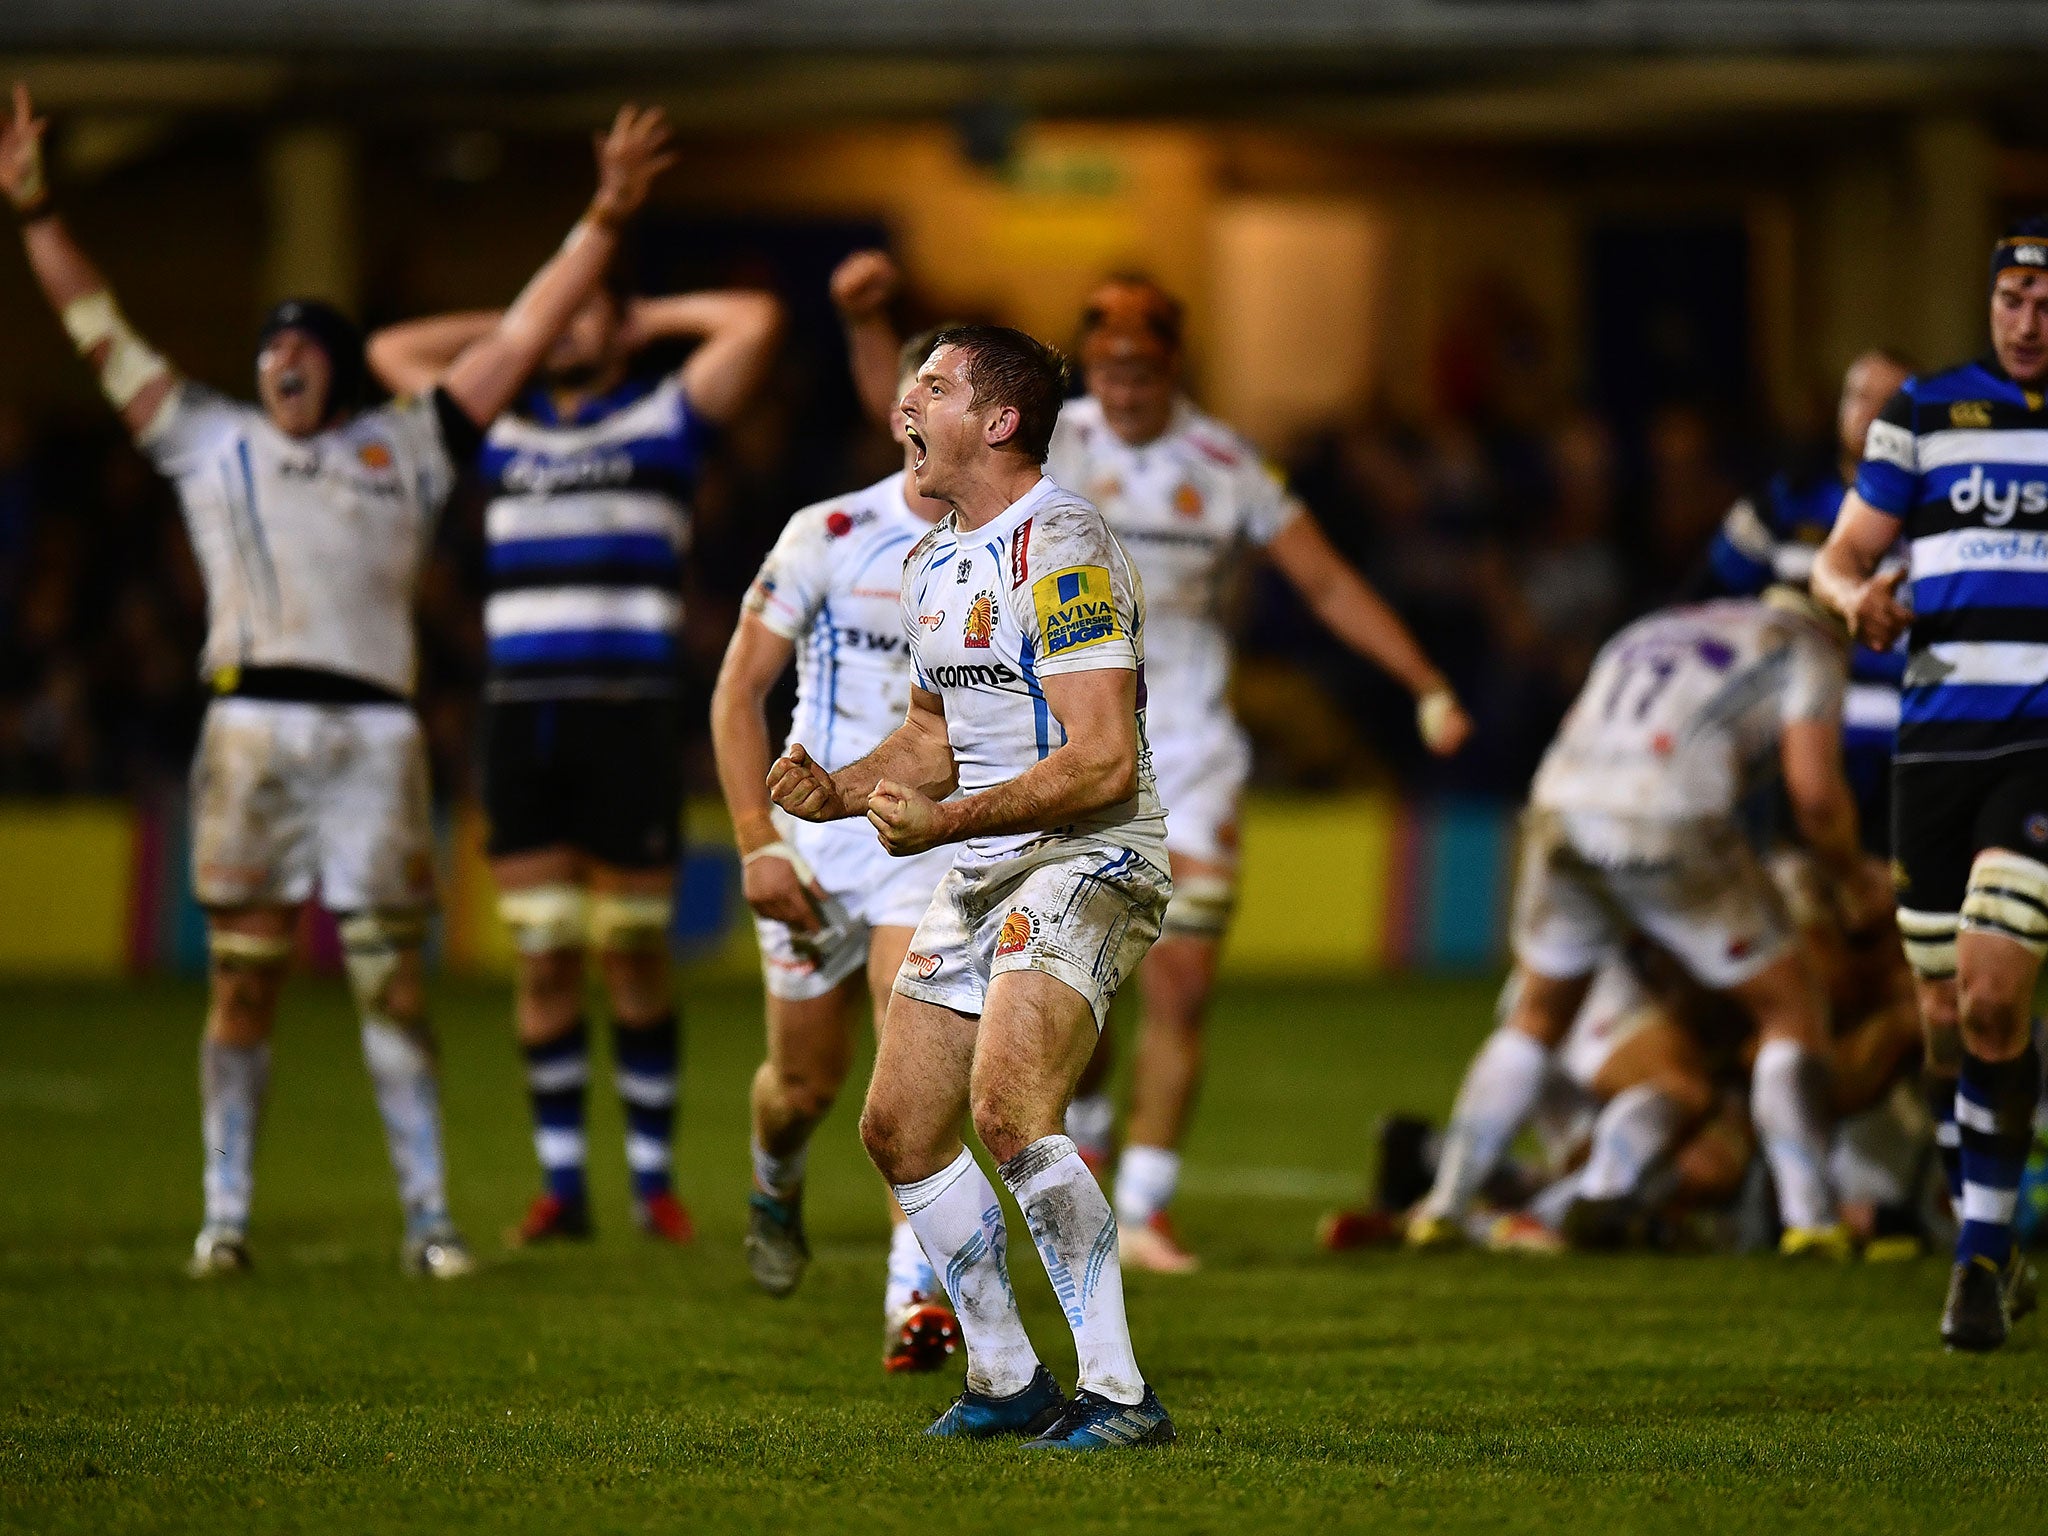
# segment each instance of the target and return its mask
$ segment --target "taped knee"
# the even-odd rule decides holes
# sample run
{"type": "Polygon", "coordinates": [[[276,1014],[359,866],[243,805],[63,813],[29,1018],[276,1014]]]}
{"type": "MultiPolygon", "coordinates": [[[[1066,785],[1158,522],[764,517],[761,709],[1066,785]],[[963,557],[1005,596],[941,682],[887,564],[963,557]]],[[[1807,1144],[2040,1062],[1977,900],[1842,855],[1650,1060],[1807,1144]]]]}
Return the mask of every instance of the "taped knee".
{"type": "Polygon", "coordinates": [[[227,930],[216,927],[208,931],[208,949],[211,959],[218,964],[258,968],[280,966],[288,962],[293,950],[293,940],[287,935],[265,935],[227,930]]]}
{"type": "Polygon", "coordinates": [[[1235,882],[1226,876],[1198,875],[1175,880],[1161,929],[1167,935],[1198,938],[1219,938],[1227,931],[1234,911],[1236,896],[1235,882]]]}
{"type": "Polygon", "coordinates": [[[1896,914],[1905,956],[1916,977],[1927,982],[1950,980],[1956,975],[1956,938],[1959,921],[1958,914],[1917,911],[1901,907],[1896,914]]]}
{"type": "Polygon", "coordinates": [[[1968,887],[1960,916],[1960,926],[1968,931],[1994,933],[2019,943],[2037,958],[2048,955],[2048,865],[2005,850],[1991,849],[1980,853],[1972,863],[1968,887]]]}
{"type": "Polygon", "coordinates": [[[339,925],[345,969],[359,1010],[367,1014],[382,1012],[387,990],[400,965],[403,954],[424,942],[425,922],[419,914],[362,912],[346,916],[339,925]]]}
{"type": "Polygon", "coordinates": [[[510,931],[517,951],[527,956],[566,950],[581,950],[589,940],[591,923],[591,900],[584,888],[564,882],[505,892],[499,899],[499,914],[510,931]]]}
{"type": "Polygon", "coordinates": [[[657,895],[614,893],[598,893],[591,897],[589,909],[590,943],[601,952],[642,952],[666,948],[673,911],[673,896],[666,894],[657,895]]]}

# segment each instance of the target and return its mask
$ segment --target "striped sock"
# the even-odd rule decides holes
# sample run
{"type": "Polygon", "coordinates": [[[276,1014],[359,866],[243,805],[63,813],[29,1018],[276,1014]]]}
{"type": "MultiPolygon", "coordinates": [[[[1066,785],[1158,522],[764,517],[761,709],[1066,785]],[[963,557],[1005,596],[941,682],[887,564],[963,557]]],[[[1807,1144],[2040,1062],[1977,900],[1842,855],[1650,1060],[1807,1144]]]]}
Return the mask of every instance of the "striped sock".
{"type": "Polygon", "coordinates": [[[523,1048],[535,1127],[534,1141],[547,1192],[566,1203],[581,1204],[586,1200],[585,1092],[589,1078],[588,1033],[584,1019],[577,1017],[568,1032],[552,1040],[523,1048]]]}
{"type": "Polygon", "coordinates": [[[614,1036],[617,1087],[622,1101],[626,1124],[626,1153],[635,1197],[643,1202],[671,1191],[672,1139],[679,1077],[678,1024],[673,1010],[641,1025],[616,1021],[614,1036]]]}
{"type": "Polygon", "coordinates": [[[1956,1119],[1960,1131],[1962,1178],[1961,1224],[1956,1251],[1959,1263],[1980,1257],[2003,1267],[2012,1250],[2012,1226],[2020,1181],[2031,1142],[2033,1113],[2040,1093],[2040,1055],[2031,1041],[2020,1057],[2004,1062],[1985,1061],[1965,1050],[1956,1103],[1956,1119]]]}
{"type": "Polygon", "coordinates": [[[1959,1135],[1955,1115],[1957,1087],[1955,1078],[1928,1075],[1924,1080],[1925,1102],[1934,1123],[1934,1141],[1942,1166],[1952,1206],[1960,1218],[1962,1194],[1962,1167],[1959,1135]]]}

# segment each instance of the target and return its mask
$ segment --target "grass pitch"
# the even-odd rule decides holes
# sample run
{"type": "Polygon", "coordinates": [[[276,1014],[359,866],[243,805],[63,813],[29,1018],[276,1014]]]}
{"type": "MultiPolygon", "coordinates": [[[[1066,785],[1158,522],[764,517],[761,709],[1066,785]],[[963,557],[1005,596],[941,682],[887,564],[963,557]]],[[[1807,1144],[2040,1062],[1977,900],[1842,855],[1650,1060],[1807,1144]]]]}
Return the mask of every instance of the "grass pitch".
{"type": "MultiPolygon", "coordinates": [[[[475,1280],[446,1287],[397,1275],[395,1205],[346,999],[338,986],[298,983],[280,1029],[247,1282],[194,1285],[179,1270],[198,1220],[195,1037],[200,994],[190,987],[4,989],[0,1004],[0,1528],[51,1532],[230,1531],[1265,1530],[1365,1525],[1444,1530],[2030,1530],[2048,1518],[2048,1360],[2038,1319],[1992,1359],[1945,1357],[1934,1338],[1944,1267],[1799,1268],[1764,1259],[1327,1259],[1312,1248],[1314,1216],[1358,1188],[1373,1115],[1397,1105],[1440,1112],[1490,1011],[1486,984],[1420,982],[1231,991],[1217,1009],[1209,1098],[1190,1152],[1182,1226],[1209,1263],[1197,1277],[1127,1280],[1141,1358],[1182,1429],[1177,1449],[1066,1462],[916,1438],[957,1382],[879,1372],[882,1202],[843,1105],[813,1152],[810,1223],[818,1259],[797,1297],[776,1303],[749,1288],[740,1252],[746,1177],[744,1085],[758,1054],[757,995],[741,988],[692,994],[680,1185],[702,1229],[694,1250],[658,1250],[630,1229],[612,1096],[593,1092],[594,1245],[506,1255],[497,1240],[534,1185],[517,1064],[498,993],[451,987],[440,996],[455,1212],[489,1264],[475,1280]]],[[[1071,1386],[1070,1341],[1027,1244],[1013,1266],[1041,1350],[1071,1386]]]]}

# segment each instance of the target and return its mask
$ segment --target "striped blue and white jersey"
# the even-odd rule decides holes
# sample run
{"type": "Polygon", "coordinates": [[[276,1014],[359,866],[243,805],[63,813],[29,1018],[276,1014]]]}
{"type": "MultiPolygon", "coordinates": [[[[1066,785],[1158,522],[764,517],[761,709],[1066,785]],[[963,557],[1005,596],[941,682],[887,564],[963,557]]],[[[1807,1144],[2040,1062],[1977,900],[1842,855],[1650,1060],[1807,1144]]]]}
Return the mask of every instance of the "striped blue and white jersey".
{"type": "Polygon", "coordinates": [[[583,406],[571,420],[558,419],[544,390],[530,391],[519,412],[501,417],[487,435],[478,466],[491,498],[486,515],[489,590],[484,613],[489,671],[486,695],[497,700],[663,696],[677,691],[679,676],[682,565],[690,542],[688,498],[709,432],[675,377],[633,380],[583,406]]]}
{"type": "Polygon", "coordinates": [[[797,694],[789,738],[834,772],[870,752],[905,720],[913,672],[901,621],[901,588],[904,558],[933,525],[910,511],[904,496],[904,475],[901,471],[860,491],[805,508],[791,517],[744,599],[744,610],[796,646],[797,694]]]}
{"type": "Polygon", "coordinates": [[[429,557],[434,524],[455,476],[435,395],[394,400],[306,438],[287,437],[256,407],[185,380],[139,444],[161,473],[175,483],[207,593],[208,627],[200,664],[218,682],[242,667],[300,667],[356,678],[404,698],[416,682],[415,596],[429,557]]]}
{"type": "MultiPolygon", "coordinates": [[[[1166,871],[1165,816],[1158,799],[1145,732],[1144,597],[1138,571],[1094,505],[1042,477],[1035,487],[993,520],[969,532],[950,514],[920,540],[902,568],[901,616],[917,687],[941,697],[961,791],[971,795],[1017,778],[1067,739],[1045,699],[1040,679],[1065,673],[1110,668],[1135,671],[1139,761],[1135,794],[1053,834],[1086,835],[1129,848],[1166,871]]],[[[973,837],[956,854],[956,868],[975,869],[997,864],[1047,833],[973,837]]]]}
{"type": "Polygon", "coordinates": [[[2016,385],[1994,361],[1980,361],[1907,382],[1870,429],[1856,490],[1873,508],[1899,520],[1909,554],[1912,622],[1902,696],[1898,757],[1903,761],[1977,758],[2048,743],[2048,420],[2041,395],[2016,385]]]}

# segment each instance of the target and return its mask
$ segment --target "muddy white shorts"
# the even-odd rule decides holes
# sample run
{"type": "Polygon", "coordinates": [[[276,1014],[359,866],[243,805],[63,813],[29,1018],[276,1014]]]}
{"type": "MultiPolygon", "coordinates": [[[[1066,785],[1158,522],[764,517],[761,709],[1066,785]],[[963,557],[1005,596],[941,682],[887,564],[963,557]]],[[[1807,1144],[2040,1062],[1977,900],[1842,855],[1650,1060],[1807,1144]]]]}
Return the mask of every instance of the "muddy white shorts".
{"type": "Polygon", "coordinates": [[[1053,976],[1086,997],[1100,1029],[1116,991],[1157,938],[1172,888],[1168,874],[1129,848],[1087,838],[1050,837],[995,865],[952,869],[940,883],[914,936],[894,988],[903,995],[979,1017],[993,976],[1028,968],[1053,976]]]}
{"type": "Polygon", "coordinates": [[[403,704],[316,704],[229,697],[210,703],[201,733],[191,784],[194,889],[199,903],[209,907],[301,903],[318,892],[330,911],[418,910],[434,900],[434,869],[429,773],[423,735],[414,713],[403,704]]]}
{"type": "Polygon", "coordinates": [[[1251,750],[1241,728],[1227,712],[1207,719],[1198,729],[1156,733],[1151,740],[1156,787],[1167,814],[1167,845],[1174,854],[1234,870],[1239,860],[1239,825],[1243,792],[1251,764],[1251,750]]]}
{"type": "Polygon", "coordinates": [[[915,928],[925,915],[937,885],[951,867],[954,850],[946,846],[908,857],[893,857],[883,848],[872,826],[863,817],[822,824],[800,823],[778,811],[772,813],[780,834],[807,862],[831,899],[827,910],[845,915],[824,933],[799,935],[778,920],[754,918],[767,992],[776,997],[795,1002],[825,996],[866,965],[873,930],[885,927],[915,928]]]}
{"type": "Polygon", "coordinates": [[[1512,929],[1513,948],[1518,961],[1544,976],[1567,978],[1588,974],[1636,929],[1664,947],[1704,986],[1723,991],[1753,978],[1780,957],[1793,940],[1781,897],[1738,827],[1728,820],[1663,821],[1532,808],[1525,817],[1512,929]]]}

